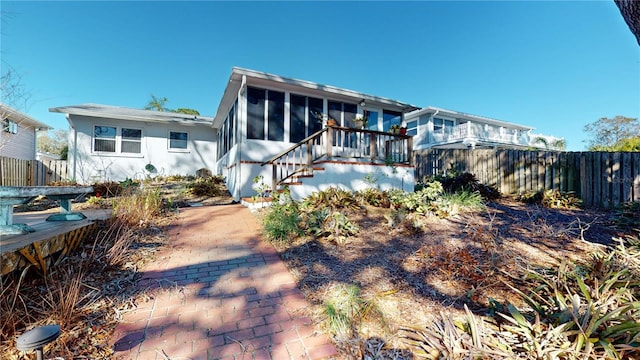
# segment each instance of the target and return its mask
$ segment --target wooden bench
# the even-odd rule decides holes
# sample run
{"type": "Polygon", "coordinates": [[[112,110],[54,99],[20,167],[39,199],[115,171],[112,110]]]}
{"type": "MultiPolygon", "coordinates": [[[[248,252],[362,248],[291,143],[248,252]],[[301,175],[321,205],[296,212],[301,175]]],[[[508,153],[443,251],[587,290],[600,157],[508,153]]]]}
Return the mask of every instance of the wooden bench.
{"type": "Polygon", "coordinates": [[[47,217],[47,221],[61,221],[82,220],[86,218],[81,212],[71,212],[71,200],[81,195],[93,192],[93,186],[48,186],[24,187],[0,186],[0,235],[23,234],[36,231],[33,228],[25,224],[13,224],[13,206],[27,203],[39,196],[45,196],[51,199],[60,201],[60,212],[47,217]]]}

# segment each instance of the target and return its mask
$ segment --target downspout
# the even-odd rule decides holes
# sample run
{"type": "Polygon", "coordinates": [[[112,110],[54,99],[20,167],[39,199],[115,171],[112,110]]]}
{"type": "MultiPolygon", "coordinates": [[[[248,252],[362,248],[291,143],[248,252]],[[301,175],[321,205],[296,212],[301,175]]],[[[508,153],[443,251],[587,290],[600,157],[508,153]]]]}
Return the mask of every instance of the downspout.
{"type": "MultiPolygon", "coordinates": [[[[73,181],[77,181],[77,152],[78,152],[77,145],[77,131],[71,119],[69,114],[66,114],[66,118],[69,124],[70,124],[70,128],[72,132],[69,137],[69,148],[73,150],[72,156],[73,160],[72,177],[73,181]]],[[[67,163],[69,160],[69,154],[67,154],[67,163]]]]}
{"type": "Polygon", "coordinates": [[[236,197],[239,201],[241,200],[242,176],[242,161],[241,163],[242,155],[241,146],[244,140],[244,129],[246,129],[246,120],[245,102],[243,98],[242,98],[245,92],[244,90],[246,86],[246,75],[242,75],[242,82],[237,94],[238,107],[237,112],[238,126],[236,126],[237,151],[236,160],[236,169],[237,167],[236,176],[236,197]]]}

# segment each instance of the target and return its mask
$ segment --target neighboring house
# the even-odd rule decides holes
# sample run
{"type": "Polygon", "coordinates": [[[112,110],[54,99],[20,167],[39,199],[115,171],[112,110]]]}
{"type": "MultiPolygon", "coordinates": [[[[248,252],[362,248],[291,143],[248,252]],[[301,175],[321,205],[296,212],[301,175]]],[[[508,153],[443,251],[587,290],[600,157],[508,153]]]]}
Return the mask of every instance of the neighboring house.
{"type": "Polygon", "coordinates": [[[457,148],[461,149],[474,148],[523,148],[555,149],[560,145],[564,143],[562,139],[549,136],[532,134],[532,127],[464,113],[433,107],[428,107],[410,113],[405,116],[407,133],[414,136],[414,149],[418,150],[428,148],[457,148]]]}
{"type": "Polygon", "coordinates": [[[49,111],[65,113],[71,126],[68,161],[73,178],[80,182],[121,180],[159,174],[194,174],[201,168],[224,176],[231,194],[237,199],[256,195],[261,183],[270,188],[288,185],[294,198],[301,198],[330,186],[338,186],[354,190],[372,186],[382,189],[397,188],[412,191],[414,184],[413,150],[434,147],[532,147],[530,127],[430,107],[423,109],[407,103],[354,91],[247,69],[234,67],[214,118],[91,104],[53,108],[49,111]],[[408,129],[408,135],[392,134],[388,130],[405,125],[408,129]],[[358,118],[366,118],[366,127],[356,122],[358,118]],[[326,124],[330,118],[336,125],[326,124]]]}
{"type": "Polygon", "coordinates": [[[36,160],[36,135],[37,131],[51,129],[49,126],[9,106],[0,103],[0,123],[2,127],[0,133],[0,156],[24,160],[36,160]]]}
{"type": "Polygon", "coordinates": [[[215,167],[217,129],[212,127],[213,118],[176,113],[134,109],[96,104],[85,104],[81,105],[50,108],[51,112],[65,113],[70,126],[68,161],[69,177],[80,183],[86,184],[103,181],[120,181],[159,175],[195,175],[199,169],[211,169],[215,167]]]}

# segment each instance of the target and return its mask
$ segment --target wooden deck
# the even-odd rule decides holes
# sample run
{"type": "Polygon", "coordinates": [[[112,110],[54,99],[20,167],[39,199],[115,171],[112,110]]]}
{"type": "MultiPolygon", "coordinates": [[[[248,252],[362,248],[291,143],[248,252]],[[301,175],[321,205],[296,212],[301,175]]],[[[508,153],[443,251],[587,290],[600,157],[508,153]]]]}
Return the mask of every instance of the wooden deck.
{"type": "Polygon", "coordinates": [[[59,254],[63,256],[76,249],[85,240],[93,236],[97,227],[97,221],[109,219],[110,210],[83,210],[82,212],[88,219],[73,221],[44,221],[48,216],[58,212],[57,208],[46,211],[22,213],[14,213],[14,224],[27,224],[36,230],[32,233],[17,235],[3,235],[0,239],[0,274],[4,275],[11,272],[22,269],[30,264],[45,272],[52,260],[50,256],[59,254]]]}

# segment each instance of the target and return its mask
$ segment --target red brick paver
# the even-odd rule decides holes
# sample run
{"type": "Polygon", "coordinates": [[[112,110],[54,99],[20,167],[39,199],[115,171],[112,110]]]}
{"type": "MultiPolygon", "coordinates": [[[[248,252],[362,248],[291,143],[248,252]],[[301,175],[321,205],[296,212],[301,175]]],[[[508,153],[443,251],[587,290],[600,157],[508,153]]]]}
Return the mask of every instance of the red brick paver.
{"type": "Polygon", "coordinates": [[[190,208],[181,211],[179,223],[171,232],[172,245],[158,256],[157,260],[142,270],[143,276],[137,285],[142,290],[162,287],[150,301],[138,304],[135,310],[125,315],[124,320],[116,329],[112,342],[118,359],[265,359],[324,359],[337,357],[336,349],[326,336],[317,332],[309,319],[300,313],[308,304],[272,246],[261,241],[256,221],[248,209],[240,205],[190,208]]]}

